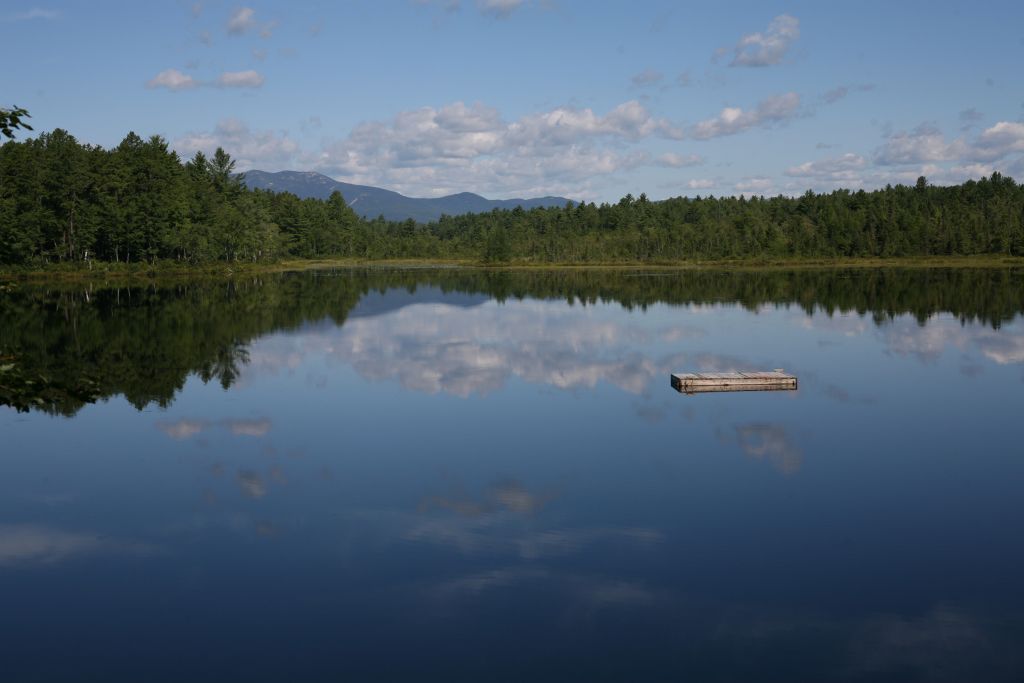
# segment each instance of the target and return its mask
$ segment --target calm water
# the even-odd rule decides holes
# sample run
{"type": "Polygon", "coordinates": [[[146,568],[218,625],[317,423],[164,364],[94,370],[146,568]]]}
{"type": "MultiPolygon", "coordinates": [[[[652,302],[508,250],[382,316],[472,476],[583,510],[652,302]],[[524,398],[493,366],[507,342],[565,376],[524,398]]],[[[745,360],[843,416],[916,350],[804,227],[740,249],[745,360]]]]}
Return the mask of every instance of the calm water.
{"type": "Polygon", "coordinates": [[[1024,679],[1024,273],[1017,271],[895,271],[729,273],[372,271],[293,274],[156,288],[6,288],[0,294],[0,670],[9,681],[440,680],[1007,681],[1024,679]],[[669,387],[670,372],[779,368],[799,375],[799,391],[683,396],[669,387]]]}

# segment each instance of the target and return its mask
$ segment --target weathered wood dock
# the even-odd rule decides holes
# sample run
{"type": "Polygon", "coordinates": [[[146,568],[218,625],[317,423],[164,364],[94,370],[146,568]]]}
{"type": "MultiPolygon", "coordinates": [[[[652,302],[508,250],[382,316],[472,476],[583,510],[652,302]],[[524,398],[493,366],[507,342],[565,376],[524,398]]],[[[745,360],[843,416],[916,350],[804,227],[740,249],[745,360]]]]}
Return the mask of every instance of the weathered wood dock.
{"type": "Polygon", "coordinates": [[[779,369],[767,372],[691,373],[671,374],[671,386],[681,392],[688,394],[710,392],[796,390],[798,385],[797,378],[779,369]]]}

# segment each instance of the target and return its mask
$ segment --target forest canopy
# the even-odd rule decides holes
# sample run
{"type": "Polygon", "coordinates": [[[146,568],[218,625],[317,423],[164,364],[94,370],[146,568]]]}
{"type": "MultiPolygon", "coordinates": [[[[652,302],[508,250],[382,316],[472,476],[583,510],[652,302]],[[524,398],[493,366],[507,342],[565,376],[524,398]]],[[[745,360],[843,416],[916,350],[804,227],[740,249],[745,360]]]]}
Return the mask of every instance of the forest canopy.
{"type": "Polygon", "coordinates": [[[873,191],[836,190],[825,195],[809,191],[799,197],[681,197],[659,201],[627,195],[615,204],[578,203],[556,208],[497,210],[488,213],[447,216],[429,224],[362,219],[337,192],[325,200],[300,198],[292,194],[248,189],[229,154],[220,148],[209,158],[200,151],[184,163],[160,135],[144,139],[131,132],[113,149],[80,143],[65,130],[58,129],[23,141],[11,140],[0,146],[0,264],[29,266],[94,260],[127,263],[172,260],[191,264],[327,257],[469,259],[487,262],[574,263],[607,262],[631,263],[758,258],[835,258],[976,255],[1024,255],[1024,187],[999,174],[949,187],[931,186],[922,176],[914,186],[896,185],[873,191]]]}

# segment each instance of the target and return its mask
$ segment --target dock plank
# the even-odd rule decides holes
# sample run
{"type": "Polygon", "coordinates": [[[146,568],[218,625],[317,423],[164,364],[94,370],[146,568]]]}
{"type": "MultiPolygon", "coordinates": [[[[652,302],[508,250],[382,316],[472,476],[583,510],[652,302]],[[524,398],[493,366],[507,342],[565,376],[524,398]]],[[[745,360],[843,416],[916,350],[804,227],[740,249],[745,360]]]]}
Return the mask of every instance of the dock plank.
{"type": "Polygon", "coordinates": [[[680,392],[685,393],[736,391],[757,391],[796,390],[799,384],[796,377],[778,369],[773,371],[755,372],[689,373],[676,373],[671,375],[671,385],[680,392]]]}

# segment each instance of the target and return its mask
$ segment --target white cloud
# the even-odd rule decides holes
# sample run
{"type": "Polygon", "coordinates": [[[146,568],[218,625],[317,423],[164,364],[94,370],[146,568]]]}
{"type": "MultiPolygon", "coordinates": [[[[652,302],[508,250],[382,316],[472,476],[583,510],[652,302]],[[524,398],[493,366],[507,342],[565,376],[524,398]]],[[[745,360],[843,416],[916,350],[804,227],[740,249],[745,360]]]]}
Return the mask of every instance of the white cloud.
{"type": "Polygon", "coordinates": [[[263,25],[260,31],[260,37],[264,39],[268,39],[272,37],[274,31],[277,27],[279,23],[276,19],[263,25]]]}
{"type": "Polygon", "coordinates": [[[581,191],[596,178],[652,162],[647,155],[624,148],[647,137],[680,138],[683,132],[665,119],[656,118],[640,103],[632,99],[601,115],[588,108],[563,107],[524,116],[512,122],[504,120],[499,111],[486,105],[457,102],[437,109],[429,107],[399,113],[392,121],[374,121],[360,124],[344,139],[325,146],[317,161],[316,169],[355,182],[389,187],[408,194],[437,195],[472,188],[479,192],[505,194],[564,192],[585,199],[581,191]]]}
{"type": "Polygon", "coordinates": [[[717,185],[716,181],[709,179],[692,179],[687,182],[687,187],[692,190],[712,189],[717,185]]]}
{"type": "Polygon", "coordinates": [[[636,100],[630,100],[619,105],[603,117],[598,115],[588,108],[582,109],[563,107],[539,114],[526,116],[508,126],[506,136],[511,144],[570,144],[588,136],[608,136],[634,140],[651,136],[679,139],[683,137],[683,132],[666,120],[654,118],[645,107],[636,100]]]}
{"type": "Polygon", "coordinates": [[[674,153],[666,153],[657,157],[655,161],[658,165],[673,168],[678,168],[705,164],[705,159],[699,155],[695,154],[681,155],[674,153]]]}
{"type": "MultiPolygon", "coordinates": [[[[272,131],[253,131],[243,122],[237,119],[225,119],[218,123],[214,131],[207,133],[189,133],[173,142],[172,146],[185,158],[191,157],[197,150],[210,155],[218,147],[223,147],[236,161],[238,170],[242,171],[254,168],[279,168],[292,167],[300,157],[300,146],[285,134],[279,134],[272,131]]],[[[311,164],[313,160],[306,160],[311,164]]]]}
{"type": "Polygon", "coordinates": [[[826,103],[831,104],[836,102],[846,97],[849,92],[849,88],[846,86],[840,86],[828,91],[821,97],[826,103]]]}
{"type": "Polygon", "coordinates": [[[232,14],[227,24],[227,29],[228,33],[239,35],[243,34],[252,29],[256,26],[255,15],[255,10],[249,7],[242,7],[235,10],[232,14]]]}
{"type": "Polygon", "coordinates": [[[791,46],[800,36],[799,19],[788,15],[779,15],[770,22],[765,32],[757,32],[743,36],[733,49],[734,55],[729,66],[754,67],[762,67],[778,64],[785,56],[791,46]]]}
{"type": "Polygon", "coordinates": [[[968,130],[983,119],[984,119],[984,114],[973,107],[959,111],[958,117],[962,125],[961,130],[968,130]]]}
{"type": "Polygon", "coordinates": [[[187,90],[210,85],[223,88],[259,88],[266,82],[262,74],[254,70],[250,70],[235,72],[224,72],[213,82],[199,80],[190,75],[173,68],[159,72],[159,74],[146,83],[148,88],[164,88],[174,91],[187,90]]]}
{"type": "Polygon", "coordinates": [[[35,7],[25,11],[12,13],[5,15],[2,20],[8,22],[12,22],[38,20],[53,20],[59,18],[61,15],[59,11],[35,7]]]}
{"type": "Polygon", "coordinates": [[[660,72],[649,68],[634,75],[631,79],[634,86],[641,87],[645,87],[659,83],[663,78],[663,74],[660,72]]]}
{"type": "Polygon", "coordinates": [[[975,145],[975,158],[979,160],[993,160],[1014,152],[1024,152],[1024,123],[1020,122],[1001,121],[982,132],[975,145]]]}
{"type": "Polygon", "coordinates": [[[236,72],[224,72],[218,78],[216,83],[220,87],[243,88],[257,88],[263,86],[265,79],[261,74],[254,70],[247,70],[236,72]]]}
{"type": "Polygon", "coordinates": [[[922,124],[910,131],[900,131],[889,136],[883,145],[877,149],[874,155],[874,162],[881,166],[923,164],[954,161],[966,168],[979,162],[993,162],[1024,151],[1024,123],[1011,121],[1000,121],[985,130],[972,141],[962,138],[947,141],[943,133],[932,125],[922,124]]]}
{"type": "Polygon", "coordinates": [[[191,76],[183,73],[174,68],[163,70],[159,74],[145,84],[150,88],[166,88],[173,91],[191,89],[196,87],[201,84],[191,76]]]}
{"type": "Polygon", "coordinates": [[[513,12],[521,7],[525,4],[525,0],[477,0],[476,4],[478,8],[482,13],[491,15],[501,19],[509,16],[513,12]]]}
{"type": "Polygon", "coordinates": [[[745,193],[752,193],[761,194],[770,193],[774,187],[774,183],[770,178],[764,177],[752,177],[741,180],[735,184],[735,189],[740,192],[745,193]]]}
{"type": "Polygon", "coordinates": [[[791,92],[767,98],[758,104],[755,109],[746,111],[737,107],[726,107],[716,117],[699,122],[692,127],[690,132],[693,137],[700,140],[735,134],[754,127],[770,125],[792,119],[797,115],[800,104],[800,98],[798,94],[791,92]]]}
{"type": "Polygon", "coordinates": [[[966,145],[960,140],[947,143],[942,133],[932,125],[923,124],[910,131],[901,131],[890,135],[884,144],[874,154],[874,163],[881,165],[893,165],[916,164],[956,159],[967,151],[966,145]]]}
{"type": "Polygon", "coordinates": [[[806,162],[796,166],[789,167],[784,173],[788,176],[835,182],[844,182],[852,184],[858,184],[861,178],[861,174],[867,165],[866,159],[858,154],[848,153],[838,157],[806,162]]]}
{"type": "Polygon", "coordinates": [[[870,84],[864,84],[852,86],[842,85],[832,89],[824,93],[821,98],[826,104],[833,104],[847,97],[852,91],[861,92],[866,92],[874,89],[874,86],[870,84]]]}

